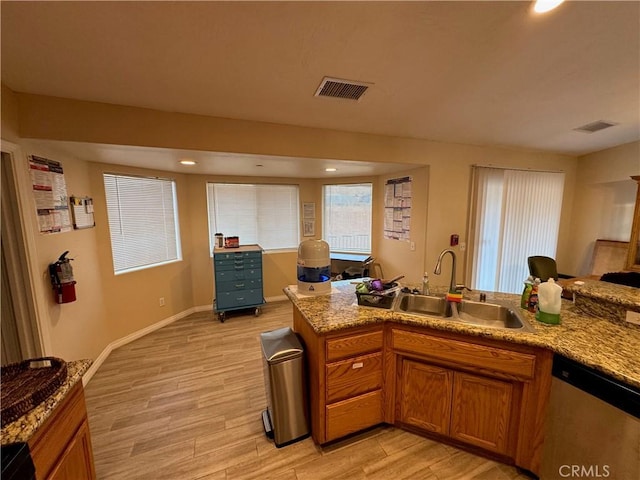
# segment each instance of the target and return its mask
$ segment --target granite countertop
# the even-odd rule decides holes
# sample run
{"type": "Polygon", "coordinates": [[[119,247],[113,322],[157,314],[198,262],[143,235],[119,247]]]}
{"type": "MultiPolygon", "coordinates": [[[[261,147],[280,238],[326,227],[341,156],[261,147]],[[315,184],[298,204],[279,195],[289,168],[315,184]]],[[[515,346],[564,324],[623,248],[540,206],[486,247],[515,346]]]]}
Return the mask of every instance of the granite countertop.
{"type": "MultiPolygon", "coordinates": [[[[369,325],[388,321],[416,326],[544,348],[601,371],[627,384],[640,388],[640,329],[610,321],[602,317],[586,315],[570,301],[562,300],[561,325],[549,325],[538,322],[532,313],[522,310],[523,315],[534,328],[536,333],[521,332],[482,327],[435,317],[407,314],[379,308],[367,307],[357,305],[354,285],[348,281],[332,282],[332,295],[310,296],[297,295],[294,286],[284,288],[284,292],[302,313],[316,333],[325,334],[353,327],[369,325]]],[[[487,302],[497,302],[519,306],[520,295],[485,292],[487,296],[487,302]]],[[[465,292],[465,297],[476,301],[480,292],[465,292]]],[[[435,294],[445,292],[436,288],[435,294]]]]}
{"type": "Polygon", "coordinates": [[[46,400],[30,411],[11,423],[2,428],[0,436],[2,445],[18,442],[27,442],[34,434],[45,422],[56,408],[66,396],[71,389],[77,382],[82,380],[82,377],[92,364],[92,360],[80,360],[76,361],[67,362],[67,377],[64,383],[46,400]]]}
{"type": "Polygon", "coordinates": [[[581,283],[566,283],[565,289],[577,295],[588,297],[599,300],[620,305],[629,309],[640,312],[640,289],[628,286],[615,284],[596,280],[582,279],[581,283]]]}

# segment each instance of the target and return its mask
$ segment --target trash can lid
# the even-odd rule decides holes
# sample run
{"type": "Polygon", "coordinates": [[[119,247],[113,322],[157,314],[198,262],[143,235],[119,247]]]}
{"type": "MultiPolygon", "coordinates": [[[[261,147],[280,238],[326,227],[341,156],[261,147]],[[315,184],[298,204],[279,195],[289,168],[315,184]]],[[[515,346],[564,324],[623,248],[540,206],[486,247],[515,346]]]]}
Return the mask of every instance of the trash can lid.
{"type": "Polygon", "coordinates": [[[300,356],[304,350],[297,336],[290,327],[286,327],[277,330],[261,333],[261,340],[262,350],[266,361],[270,363],[278,362],[283,360],[300,356]]]}

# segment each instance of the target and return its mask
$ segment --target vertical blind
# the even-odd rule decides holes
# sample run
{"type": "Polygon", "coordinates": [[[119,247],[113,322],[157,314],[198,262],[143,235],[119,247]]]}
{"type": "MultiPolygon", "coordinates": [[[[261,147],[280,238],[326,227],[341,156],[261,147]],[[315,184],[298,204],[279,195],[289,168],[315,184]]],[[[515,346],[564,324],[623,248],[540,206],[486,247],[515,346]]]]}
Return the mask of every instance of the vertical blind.
{"type": "Polygon", "coordinates": [[[555,258],[561,213],[564,182],[564,173],[527,171],[480,167],[474,167],[474,182],[475,188],[474,251],[472,269],[472,288],[509,293],[519,293],[522,289],[522,282],[528,275],[527,256],[540,255],[555,258]]]}
{"type": "Polygon", "coordinates": [[[299,199],[298,185],[239,184],[207,183],[210,251],[213,251],[215,233],[219,232],[227,236],[238,236],[242,244],[259,244],[264,250],[297,248],[299,241],[299,199]]]}
{"type": "Polygon", "coordinates": [[[104,174],[104,181],[114,268],[115,274],[151,266],[181,259],[181,254],[175,183],[171,180],[110,174],[104,174]]]}
{"type": "Polygon", "coordinates": [[[323,192],[323,238],[329,243],[331,251],[362,253],[371,253],[372,197],[372,183],[354,184],[325,185],[323,192]]]}

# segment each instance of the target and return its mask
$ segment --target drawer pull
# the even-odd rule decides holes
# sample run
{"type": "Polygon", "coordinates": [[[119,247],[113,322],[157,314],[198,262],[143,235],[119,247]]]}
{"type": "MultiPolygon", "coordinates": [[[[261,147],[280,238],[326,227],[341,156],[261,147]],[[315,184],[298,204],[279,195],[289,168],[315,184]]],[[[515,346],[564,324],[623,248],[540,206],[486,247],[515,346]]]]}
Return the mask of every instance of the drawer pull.
{"type": "Polygon", "coordinates": [[[363,362],[357,362],[352,364],[352,369],[356,369],[363,368],[363,362]]]}
{"type": "Polygon", "coordinates": [[[242,288],[246,285],[243,283],[239,284],[235,284],[235,287],[238,288],[242,288]]]}
{"type": "Polygon", "coordinates": [[[236,301],[240,302],[244,301],[244,297],[238,297],[237,296],[236,301]]]}

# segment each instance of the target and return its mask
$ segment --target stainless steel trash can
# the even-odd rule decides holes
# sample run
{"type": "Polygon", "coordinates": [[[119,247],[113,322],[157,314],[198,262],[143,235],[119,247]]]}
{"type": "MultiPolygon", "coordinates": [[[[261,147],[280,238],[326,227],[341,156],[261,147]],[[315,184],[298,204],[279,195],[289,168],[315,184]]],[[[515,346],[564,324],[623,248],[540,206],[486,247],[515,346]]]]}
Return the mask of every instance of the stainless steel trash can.
{"type": "Polygon", "coordinates": [[[267,436],[273,436],[276,446],[281,447],[309,436],[308,418],[304,377],[304,350],[298,338],[291,328],[286,327],[268,332],[261,333],[261,343],[264,360],[264,375],[267,403],[267,409],[263,414],[263,422],[267,436]]]}

